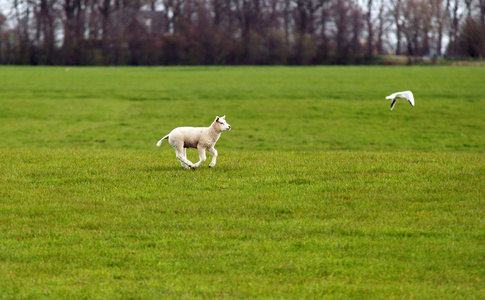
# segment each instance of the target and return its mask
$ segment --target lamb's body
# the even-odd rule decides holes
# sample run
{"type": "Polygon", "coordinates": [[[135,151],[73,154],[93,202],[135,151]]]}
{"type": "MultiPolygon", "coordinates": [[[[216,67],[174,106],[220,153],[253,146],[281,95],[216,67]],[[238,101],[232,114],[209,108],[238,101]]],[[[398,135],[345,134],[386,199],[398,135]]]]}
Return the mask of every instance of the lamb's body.
{"type": "Polygon", "coordinates": [[[217,117],[210,127],[179,127],[174,129],[167,135],[162,138],[157,144],[159,147],[164,139],[168,139],[169,142],[176,151],[176,156],[179,160],[184,168],[197,168],[206,160],[206,156],[205,152],[206,150],[213,155],[213,157],[209,167],[214,167],[216,163],[217,152],[214,146],[223,131],[227,131],[231,129],[231,127],[225,120],[225,116],[221,118],[217,117]],[[198,149],[200,160],[195,164],[188,160],[186,154],[186,148],[194,148],[198,149]]]}
{"type": "Polygon", "coordinates": [[[219,138],[221,133],[216,131],[212,126],[210,127],[183,127],[175,128],[168,136],[169,142],[173,147],[175,143],[183,143],[184,148],[197,148],[200,143],[206,148],[210,148],[213,147],[219,138]]]}

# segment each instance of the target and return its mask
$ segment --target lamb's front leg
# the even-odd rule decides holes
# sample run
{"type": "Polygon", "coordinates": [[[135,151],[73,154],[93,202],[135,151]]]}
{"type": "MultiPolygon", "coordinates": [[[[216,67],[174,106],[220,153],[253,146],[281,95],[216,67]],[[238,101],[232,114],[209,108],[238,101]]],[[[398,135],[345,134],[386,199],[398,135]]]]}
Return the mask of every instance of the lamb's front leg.
{"type": "Polygon", "coordinates": [[[216,149],[212,147],[213,148],[208,149],[207,151],[213,155],[212,160],[210,164],[209,165],[210,168],[215,166],[218,153],[216,149]]]}
{"type": "Polygon", "coordinates": [[[196,168],[200,166],[206,159],[206,155],[205,153],[206,149],[204,147],[200,146],[197,147],[200,160],[195,165],[196,168]]]}

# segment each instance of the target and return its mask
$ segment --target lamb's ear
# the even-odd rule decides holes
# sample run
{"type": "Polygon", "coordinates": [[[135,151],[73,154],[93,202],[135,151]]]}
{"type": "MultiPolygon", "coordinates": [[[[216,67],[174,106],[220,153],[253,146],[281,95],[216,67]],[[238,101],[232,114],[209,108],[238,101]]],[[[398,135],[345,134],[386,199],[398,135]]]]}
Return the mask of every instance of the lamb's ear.
{"type": "Polygon", "coordinates": [[[225,119],[226,116],[225,115],[221,118],[224,119],[225,119]]]}
{"type": "Polygon", "coordinates": [[[215,120],[216,122],[219,121],[219,116],[217,116],[215,120]]]}

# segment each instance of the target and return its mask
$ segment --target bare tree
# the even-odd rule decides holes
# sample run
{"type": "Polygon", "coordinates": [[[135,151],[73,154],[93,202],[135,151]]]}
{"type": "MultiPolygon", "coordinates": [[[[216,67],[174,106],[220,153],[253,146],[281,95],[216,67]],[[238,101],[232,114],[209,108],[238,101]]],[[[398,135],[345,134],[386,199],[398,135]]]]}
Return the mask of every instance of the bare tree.
{"type": "Polygon", "coordinates": [[[292,8],[291,10],[292,2],[292,0],[282,0],[283,2],[283,9],[282,13],[283,17],[283,29],[285,41],[285,47],[289,49],[290,37],[290,28],[292,27],[292,23],[291,23],[293,19],[291,15],[292,8]]]}
{"type": "Polygon", "coordinates": [[[393,19],[394,24],[396,31],[395,33],[396,41],[395,51],[396,55],[401,55],[402,51],[401,47],[402,45],[402,41],[404,22],[405,22],[403,14],[403,1],[401,0],[391,0],[391,12],[393,19]]]}
{"type": "Polygon", "coordinates": [[[388,1],[384,0],[378,0],[378,3],[376,25],[377,32],[376,33],[376,42],[375,40],[377,53],[381,55],[382,54],[384,53],[384,41],[386,32],[388,28],[389,23],[389,18],[387,17],[387,13],[385,4],[388,1]]]}
{"type": "Polygon", "coordinates": [[[349,63],[364,56],[368,60],[376,54],[384,54],[388,45],[398,54],[405,54],[415,60],[425,55],[458,55],[482,57],[485,46],[485,0],[3,0],[8,1],[12,12],[0,19],[0,62],[8,61],[20,64],[263,64],[285,64],[349,63]]]}
{"type": "MultiPolygon", "coordinates": [[[[315,45],[317,24],[317,17],[322,14],[321,10],[326,1],[320,0],[295,0],[294,5],[293,15],[295,26],[295,64],[308,64],[316,52],[315,45]]],[[[321,17],[319,21],[325,21],[321,17]]]]}
{"type": "Polygon", "coordinates": [[[32,6],[33,2],[25,2],[17,0],[14,0],[13,5],[16,24],[17,45],[18,53],[16,60],[17,63],[22,64],[28,64],[32,63],[32,55],[31,22],[32,22],[31,17],[33,8],[32,6]]]}
{"type": "Polygon", "coordinates": [[[351,23],[349,24],[351,29],[350,50],[350,56],[362,56],[364,53],[364,47],[363,49],[364,43],[361,41],[364,41],[363,35],[365,26],[364,17],[364,11],[362,11],[354,1],[350,1],[350,11],[351,23]]]}
{"type": "Polygon", "coordinates": [[[367,0],[366,22],[367,34],[367,39],[366,46],[367,48],[366,53],[367,59],[370,59],[373,55],[374,47],[374,33],[372,15],[373,10],[374,12],[373,5],[373,0],[367,0]]]}
{"type": "Polygon", "coordinates": [[[448,0],[450,4],[446,4],[449,9],[450,21],[449,32],[448,54],[449,55],[453,56],[458,54],[458,39],[460,24],[462,16],[460,13],[460,0],[448,0]]]}
{"type": "Polygon", "coordinates": [[[414,60],[426,55],[430,52],[430,42],[429,38],[431,29],[431,8],[428,1],[424,0],[408,0],[403,3],[403,12],[406,22],[404,22],[403,31],[407,46],[407,55],[414,60]]]}
{"type": "Polygon", "coordinates": [[[258,24],[261,20],[262,1],[256,0],[232,0],[231,2],[233,9],[235,18],[236,18],[241,39],[241,62],[248,64],[253,63],[253,56],[252,49],[255,45],[256,41],[255,41],[258,24]]]}
{"type": "Polygon", "coordinates": [[[295,12],[294,10],[296,31],[302,34],[307,34],[314,35],[316,28],[316,24],[315,24],[317,16],[325,1],[321,0],[294,0],[295,8],[295,12]]]}
{"type": "Polygon", "coordinates": [[[444,31],[446,25],[449,21],[449,7],[450,3],[449,0],[432,0],[431,9],[432,9],[433,35],[434,40],[435,38],[434,53],[433,57],[442,56],[443,41],[444,31]]]}
{"type": "Polygon", "coordinates": [[[466,6],[467,18],[471,18],[472,14],[472,5],[474,1],[475,0],[464,0],[465,6],[466,6]]]}
{"type": "Polygon", "coordinates": [[[63,10],[64,8],[64,39],[62,48],[63,48],[64,59],[66,64],[72,64],[77,65],[83,62],[84,38],[85,24],[85,14],[87,7],[87,2],[90,0],[64,0],[63,10]]]}
{"type": "Polygon", "coordinates": [[[56,13],[55,9],[57,0],[40,0],[40,1],[36,15],[36,21],[37,25],[36,32],[36,38],[42,46],[45,53],[45,63],[49,64],[53,64],[56,62],[55,47],[55,25],[56,13]]]}
{"type": "Polygon", "coordinates": [[[101,36],[102,58],[104,64],[108,64],[111,62],[109,50],[109,37],[110,27],[111,5],[111,0],[102,0],[101,4],[98,8],[101,18],[101,27],[102,31],[101,36]]]}
{"type": "Polygon", "coordinates": [[[0,64],[5,62],[6,61],[3,54],[3,49],[5,48],[4,44],[5,44],[4,40],[6,40],[5,26],[5,25],[7,18],[4,14],[0,12],[0,64]]]}
{"type": "Polygon", "coordinates": [[[458,53],[464,56],[476,58],[481,58],[485,57],[485,27],[481,20],[481,16],[479,15],[468,14],[468,15],[461,27],[460,30],[458,45],[458,53]]]}
{"type": "Polygon", "coordinates": [[[350,0],[344,1],[335,1],[333,7],[332,11],[333,17],[333,25],[334,31],[333,38],[335,45],[335,50],[339,58],[341,58],[340,63],[344,62],[350,54],[351,49],[352,37],[356,37],[353,34],[353,26],[352,28],[353,15],[352,4],[350,0]]]}
{"type": "Polygon", "coordinates": [[[479,5],[480,17],[481,23],[485,28],[485,0],[479,0],[478,7],[479,5]]]}

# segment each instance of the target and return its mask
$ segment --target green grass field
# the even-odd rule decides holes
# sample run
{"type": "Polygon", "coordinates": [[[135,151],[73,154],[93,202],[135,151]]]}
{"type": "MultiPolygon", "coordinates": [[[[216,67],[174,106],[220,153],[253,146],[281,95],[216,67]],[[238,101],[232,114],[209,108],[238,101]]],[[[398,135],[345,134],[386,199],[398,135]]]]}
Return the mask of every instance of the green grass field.
{"type": "MultiPolygon", "coordinates": [[[[262,298],[383,298],[485,299],[485,67],[208,67],[116,68],[0,67],[0,298],[59,299],[262,298]],[[219,151],[217,167],[208,169],[209,160],[196,170],[183,170],[166,140],[159,149],[155,143],[176,126],[208,126],[217,115],[225,115],[233,130],[223,133],[215,148],[219,151]],[[416,107],[400,100],[391,113],[386,95],[409,88],[415,93],[416,107]]],[[[189,160],[198,161],[197,152],[188,150],[189,160]]]]}

